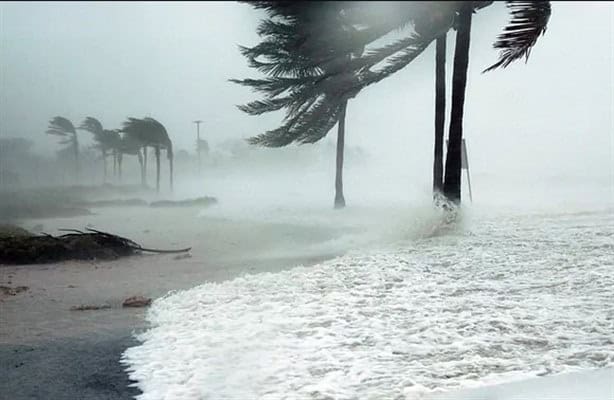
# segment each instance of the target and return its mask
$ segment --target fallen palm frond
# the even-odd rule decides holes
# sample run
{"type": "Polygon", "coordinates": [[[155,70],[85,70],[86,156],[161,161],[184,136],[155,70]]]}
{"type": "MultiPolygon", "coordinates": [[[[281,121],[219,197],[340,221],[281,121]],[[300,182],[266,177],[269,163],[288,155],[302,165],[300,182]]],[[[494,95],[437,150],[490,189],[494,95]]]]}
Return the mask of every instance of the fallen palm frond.
{"type": "Polygon", "coordinates": [[[120,236],[88,228],[86,232],[73,229],[61,229],[61,231],[69,232],[62,235],[54,236],[47,234],[28,236],[12,236],[0,237],[0,264],[27,264],[46,263],[70,260],[95,260],[99,259],[106,260],[127,256],[143,252],[162,253],[181,253],[188,252],[192,248],[187,248],[172,250],[154,249],[146,248],[131,240],[120,236]]]}

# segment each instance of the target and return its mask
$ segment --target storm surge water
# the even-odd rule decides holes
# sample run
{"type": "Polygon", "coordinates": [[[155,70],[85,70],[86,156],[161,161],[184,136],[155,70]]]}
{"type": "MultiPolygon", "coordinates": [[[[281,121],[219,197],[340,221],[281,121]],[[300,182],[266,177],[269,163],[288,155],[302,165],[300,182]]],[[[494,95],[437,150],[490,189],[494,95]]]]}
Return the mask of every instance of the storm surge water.
{"type": "Polygon", "coordinates": [[[573,370],[600,368],[614,365],[614,210],[551,213],[481,212],[469,209],[459,226],[447,226],[432,215],[423,219],[378,219],[381,225],[398,227],[377,233],[385,239],[362,241],[345,255],[312,267],[297,267],[283,272],[248,275],[221,283],[209,283],[156,300],[147,315],[151,328],[139,336],[141,344],[126,350],[122,361],[143,393],[139,399],[413,399],[433,391],[445,391],[573,370]]]}

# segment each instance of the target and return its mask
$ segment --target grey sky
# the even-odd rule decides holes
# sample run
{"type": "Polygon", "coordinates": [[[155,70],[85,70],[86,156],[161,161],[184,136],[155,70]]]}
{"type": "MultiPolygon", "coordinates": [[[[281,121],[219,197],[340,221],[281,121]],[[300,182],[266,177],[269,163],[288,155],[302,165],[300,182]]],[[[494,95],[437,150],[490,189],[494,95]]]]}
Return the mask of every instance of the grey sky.
{"type": "MultiPolygon", "coordinates": [[[[2,136],[22,136],[37,139],[39,151],[56,148],[55,140],[42,134],[50,117],[63,114],[77,124],[86,116],[98,117],[106,127],[115,128],[128,116],[152,116],[165,124],[178,149],[191,149],[194,138],[193,119],[204,119],[205,137],[215,143],[230,138],[246,137],[276,126],[280,116],[249,117],[234,107],[257,97],[247,89],[226,81],[231,77],[256,77],[237,50],[237,44],[252,45],[259,41],[254,31],[260,15],[249,6],[232,2],[172,3],[0,3],[0,83],[1,87],[0,126],[2,136]]],[[[479,72],[497,58],[491,45],[508,17],[503,4],[496,4],[475,15],[472,37],[465,129],[472,166],[478,173],[528,173],[536,167],[549,176],[564,175],[611,177],[614,151],[613,43],[614,3],[553,2],[553,11],[547,33],[536,46],[527,65],[522,63],[483,75],[479,72]]],[[[348,144],[363,146],[378,160],[429,178],[433,128],[434,48],[430,48],[416,62],[394,76],[360,94],[348,107],[348,144]]],[[[451,71],[454,33],[449,34],[448,75],[451,71]]]]}

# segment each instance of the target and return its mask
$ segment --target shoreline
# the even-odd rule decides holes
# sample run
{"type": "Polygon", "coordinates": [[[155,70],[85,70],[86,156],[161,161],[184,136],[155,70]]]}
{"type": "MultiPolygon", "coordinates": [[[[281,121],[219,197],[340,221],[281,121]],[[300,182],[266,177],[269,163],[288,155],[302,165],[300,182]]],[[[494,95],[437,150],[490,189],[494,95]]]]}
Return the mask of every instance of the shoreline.
{"type": "Polygon", "coordinates": [[[132,386],[119,358],[126,349],[137,344],[135,334],[147,327],[146,308],[122,308],[122,301],[129,296],[140,295],[155,299],[171,291],[187,289],[207,282],[220,282],[249,273],[273,272],[301,265],[310,266],[339,255],[329,251],[300,253],[301,249],[315,247],[337,237],[341,232],[329,229],[315,230],[309,226],[205,217],[198,217],[199,209],[171,210],[140,210],[100,209],[97,214],[74,218],[32,219],[22,225],[43,223],[50,232],[59,228],[92,225],[99,229],[114,228],[109,230],[148,246],[173,246],[187,243],[193,247],[189,257],[179,258],[174,255],[139,255],[101,262],[70,262],[16,266],[0,266],[0,284],[11,287],[28,286],[27,291],[0,299],[0,373],[4,378],[0,384],[0,397],[15,400],[35,399],[124,400],[131,399],[140,392],[132,386]],[[84,311],[70,311],[71,306],[110,304],[108,309],[84,311]],[[283,250],[289,247],[298,249],[294,255],[283,250]]]}

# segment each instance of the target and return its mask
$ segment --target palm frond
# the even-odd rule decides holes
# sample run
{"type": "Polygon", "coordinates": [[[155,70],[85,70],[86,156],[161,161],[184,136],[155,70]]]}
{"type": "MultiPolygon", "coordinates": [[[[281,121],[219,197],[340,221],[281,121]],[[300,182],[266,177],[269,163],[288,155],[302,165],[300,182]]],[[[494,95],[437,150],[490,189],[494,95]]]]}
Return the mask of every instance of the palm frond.
{"type": "Polygon", "coordinates": [[[388,77],[406,66],[421,54],[435,39],[435,37],[421,37],[421,40],[415,42],[401,51],[390,59],[384,67],[376,71],[370,71],[363,77],[367,77],[362,82],[363,88],[367,86],[380,81],[383,79],[388,77]]]}
{"type": "Polygon", "coordinates": [[[498,36],[498,38],[493,47],[500,50],[499,59],[496,63],[484,70],[483,72],[488,72],[500,67],[504,68],[516,60],[523,58],[527,61],[531,51],[539,37],[545,33],[551,13],[551,6],[549,1],[507,1],[506,4],[512,16],[510,23],[504,28],[504,32],[498,36]]]}
{"type": "Polygon", "coordinates": [[[79,129],[85,130],[95,135],[100,135],[103,131],[103,127],[99,120],[95,118],[91,117],[86,117],[79,127],[79,129]]]}
{"type": "Polygon", "coordinates": [[[54,134],[59,134],[56,132],[64,132],[64,134],[76,134],[75,128],[71,121],[66,118],[60,116],[56,116],[49,121],[49,131],[54,131],[47,133],[54,134]]]}
{"type": "Polygon", "coordinates": [[[124,134],[121,140],[140,143],[141,146],[154,146],[159,145],[166,148],[173,146],[165,128],[162,124],[153,118],[147,117],[141,119],[129,117],[122,125],[121,130],[124,134]]]}
{"type": "Polygon", "coordinates": [[[64,131],[59,130],[55,129],[49,129],[44,132],[47,134],[48,134],[60,136],[69,136],[67,135],[69,134],[64,131]]]}
{"type": "Polygon", "coordinates": [[[248,143],[265,147],[282,147],[294,142],[301,144],[314,143],[323,138],[337,122],[340,114],[342,101],[337,98],[329,96],[322,96],[312,99],[294,115],[287,114],[286,121],[281,127],[247,139],[248,143]]]}
{"type": "Polygon", "coordinates": [[[241,105],[237,106],[238,109],[250,115],[260,115],[264,113],[275,111],[279,110],[287,106],[291,99],[292,98],[286,97],[283,98],[259,100],[253,101],[245,105],[241,105]]]}
{"type": "Polygon", "coordinates": [[[428,39],[416,34],[412,34],[404,38],[398,40],[392,43],[376,49],[369,50],[362,56],[352,60],[349,64],[348,68],[355,70],[361,70],[367,68],[371,68],[389,57],[401,51],[411,47],[418,47],[428,39]]]}

